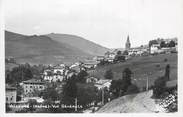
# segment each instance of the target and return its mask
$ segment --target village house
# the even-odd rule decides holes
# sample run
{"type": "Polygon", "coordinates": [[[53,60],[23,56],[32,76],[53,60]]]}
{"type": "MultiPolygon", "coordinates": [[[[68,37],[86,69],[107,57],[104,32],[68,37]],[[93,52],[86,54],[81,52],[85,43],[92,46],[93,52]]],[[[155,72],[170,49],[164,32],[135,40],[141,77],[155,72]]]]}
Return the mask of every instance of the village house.
{"type": "Polygon", "coordinates": [[[8,85],[6,85],[6,103],[16,103],[17,97],[17,92],[15,87],[12,87],[8,85]]]}
{"type": "Polygon", "coordinates": [[[92,59],[96,61],[99,62],[105,59],[105,57],[103,56],[97,56],[92,59]]]}
{"type": "Polygon", "coordinates": [[[160,47],[160,44],[152,44],[150,48],[150,54],[155,54],[161,52],[159,51],[160,47]]]}
{"type": "Polygon", "coordinates": [[[111,85],[112,80],[105,79],[101,79],[99,80],[94,84],[95,88],[96,86],[98,90],[105,88],[109,89],[111,85]]]}
{"type": "Polygon", "coordinates": [[[72,70],[69,70],[65,78],[65,79],[69,79],[70,78],[74,75],[77,75],[79,73],[77,72],[76,71],[71,69],[72,70]]]}
{"type": "Polygon", "coordinates": [[[63,79],[64,79],[66,74],[68,71],[67,67],[63,64],[59,64],[61,65],[55,65],[57,66],[50,67],[45,70],[44,71],[42,75],[43,79],[46,81],[52,82],[63,81],[63,79]]]}
{"type": "Polygon", "coordinates": [[[69,72],[72,71],[76,71],[74,72],[78,73],[82,70],[85,70],[84,66],[83,68],[83,63],[81,62],[77,62],[73,64],[69,67],[69,72]]]}
{"type": "Polygon", "coordinates": [[[87,77],[86,79],[86,83],[96,83],[99,79],[95,77],[87,77]]]}
{"type": "Polygon", "coordinates": [[[98,62],[92,60],[88,60],[83,63],[83,67],[89,69],[96,68],[98,63],[98,62]]]}
{"type": "Polygon", "coordinates": [[[36,91],[41,91],[45,89],[46,87],[46,86],[45,82],[40,80],[34,79],[29,79],[31,80],[24,81],[23,80],[22,85],[24,93],[24,97],[28,97],[26,96],[30,97],[32,93],[34,93],[36,91]]]}
{"type": "Polygon", "coordinates": [[[115,58],[116,55],[118,55],[114,52],[109,52],[108,50],[105,54],[105,60],[109,62],[113,62],[115,58]]]}

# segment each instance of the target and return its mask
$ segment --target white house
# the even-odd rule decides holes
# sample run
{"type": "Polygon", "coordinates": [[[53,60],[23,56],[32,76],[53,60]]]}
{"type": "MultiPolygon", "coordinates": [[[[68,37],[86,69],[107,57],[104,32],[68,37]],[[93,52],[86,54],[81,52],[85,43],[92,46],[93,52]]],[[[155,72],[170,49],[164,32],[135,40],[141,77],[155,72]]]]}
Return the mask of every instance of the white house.
{"type": "Polygon", "coordinates": [[[98,63],[98,62],[92,60],[88,60],[83,63],[83,67],[90,69],[92,68],[96,68],[98,63]]]}
{"type": "Polygon", "coordinates": [[[150,48],[150,53],[152,54],[159,53],[160,44],[152,44],[150,48]]]}
{"type": "Polygon", "coordinates": [[[86,79],[86,83],[96,83],[98,80],[98,78],[94,77],[89,77],[86,79]]]}
{"type": "Polygon", "coordinates": [[[59,64],[61,65],[57,65],[52,67],[45,70],[44,71],[42,76],[44,80],[51,82],[53,82],[62,81],[64,78],[66,74],[67,70],[65,65],[63,64],[59,64]]]}
{"type": "Polygon", "coordinates": [[[12,87],[8,85],[6,85],[6,93],[5,91],[6,95],[6,103],[16,103],[17,93],[16,88],[14,87],[12,87]]]}
{"type": "Polygon", "coordinates": [[[22,84],[23,89],[24,93],[24,96],[27,97],[27,96],[30,97],[33,92],[37,91],[41,91],[45,89],[46,87],[45,82],[40,80],[34,79],[29,79],[31,80],[23,81],[22,84]]]}
{"type": "Polygon", "coordinates": [[[96,87],[100,90],[101,89],[105,88],[109,89],[111,85],[112,80],[102,79],[98,80],[94,85],[96,87]]]}

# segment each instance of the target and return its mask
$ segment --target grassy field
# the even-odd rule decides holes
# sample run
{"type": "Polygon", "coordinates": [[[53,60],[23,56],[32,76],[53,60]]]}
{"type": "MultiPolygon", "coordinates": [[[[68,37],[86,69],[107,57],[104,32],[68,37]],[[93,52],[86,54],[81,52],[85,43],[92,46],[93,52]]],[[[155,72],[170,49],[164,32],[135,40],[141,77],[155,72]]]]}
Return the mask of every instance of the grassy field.
{"type": "Polygon", "coordinates": [[[154,84],[154,80],[159,77],[164,75],[166,65],[169,64],[170,64],[170,80],[177,79],[177,54],[175,53],[172,54],[164,54],[152,56],[139,57],[135,57],[131,59],[126,61],[126,62],[114,64],[102,66],[97,67],[96,70],[93,70],[89,71],[89,75],[92,76],[98,77],[99,78],[104,79],[104,75],[106,70],[110,69],[112,70],[114,75],[114,79],[118,79],[122,78],[122,72],[124,69],[125,68],[130,68],[133,73],[132,79],[133,83],[137,84],[138,87],[141,87],[146,86],[147,76],[149,80],[149,85],[153,85],[154,84]],[[166,62],[163,60],[167,59],[167,61],[166,62]]]}

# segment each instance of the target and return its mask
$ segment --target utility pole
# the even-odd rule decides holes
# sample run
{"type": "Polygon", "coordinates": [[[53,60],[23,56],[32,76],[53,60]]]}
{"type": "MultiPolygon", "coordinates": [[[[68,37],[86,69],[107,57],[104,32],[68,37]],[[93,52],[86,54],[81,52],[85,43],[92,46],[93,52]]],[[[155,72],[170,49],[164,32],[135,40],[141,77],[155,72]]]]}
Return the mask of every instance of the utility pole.
{"type": "Polygon", "coordinates": [[[104,105],[104,88],[102,88],[102,105],[104,105]]]}
{"type": "Polygon", "coordinates": [[[146,87],[146,91],[148,91],[148,84],[149,86],[148,81],[148,75],[147,77],[146,87]]]}
{"type": "Polygon", "coordinates": [[[77,96],[75,99],[75,111],[77,111],[77,96]]]}
{"type": "Polygon", "coordinates": [[[21,79],[23,82],[23,69],[20,65],[21,71],[21,79]]]}

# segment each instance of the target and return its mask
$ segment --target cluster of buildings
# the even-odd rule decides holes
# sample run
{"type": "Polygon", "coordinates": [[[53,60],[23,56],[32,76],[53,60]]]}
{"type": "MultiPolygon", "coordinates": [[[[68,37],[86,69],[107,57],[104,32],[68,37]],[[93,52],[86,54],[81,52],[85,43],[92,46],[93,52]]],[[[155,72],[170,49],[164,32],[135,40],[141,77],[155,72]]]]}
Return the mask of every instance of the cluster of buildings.
{"type": "Polygon", "coordinates": [[[123,56],[125,60],[129,59],[130,57],[140,55],[138,56],[147,55],[149,53],[149,49],[147,45],[141,46],[142,47],[131,48],[131,45],[129,36],[128,35],[127,40],[125,44],[125,49],[121,50],[122,49],[116,49],[111,51],[107,51],[103,56],[98,56],[93,59],[97,61],[101,61],[105,60],[103,61],[109,61],[107,62],[113,63],[115,60],[117,55],[118,56],[123,56]]]}
{"type": "Polygon", "coordinates": [[[120,55],[125,57],[125,61],[126,60],[132,57],[137,56],[146,56],[152,54],[159,54],[168,53],[177,52],[178,48],[177,47],[177,40],[178,42],[177,38],[163,39],[159,39],[159,38],[155,40],[155,43],[152,43],[149,47],[149,44],[145,45],[142,45],[138,47],[133,47],[132,49],[131,45],[129,36],[128,35],[127,40],[125,44],[125,48],[124,50],[120,50],[116,49],[109,52],[108,50],[103,56],[98,56],[94,58],[94,60],[99,61],[99,62],[104,60],[105,61],[112,62],[110,63],[114,62],[116,56],[119,56],[119,50],[120,52],[122,54],[120,55]],[[176,44],[175,45],[174,47],[165,46],[167,47],[162,47],[162,45],[160,44],[164,43],[166,45],[170,44],[171,40],[172,41],[176,44]]]}
{"type": "Polygon", "coordinates": [[[63,81],[66,76],[68,73],[68,67],[65,66],[65,64],[59,64],[55,66],[50,66],[46,69],[44,70],[42,74],[41,74],[43,79],[46,81],[52,82],[63,81]]]}
{"type": "MultiPolygon", "coordinates": [[[[82,70],[92,69],[96,67],[97,63],[92,61],[89,61],[89,60],[85,62],[77,62],[71,65],[72,66],[67,66],[64,64],[59,64],[54,66],[50,65],[45,69],[44,70],[42,74],[41,72],[41,78],[43,79],[38,79],[34,78],[29,80],[23,81],[20,83],[20,87],[21,85],[23,92],[22,90],[21,100],[18,102],[26,102],[30,99],[36,99],[39,103],[41,99],[43,102],[43,99],[37,95],[37,93],[44,90],[49,84],[53,83],[60,82],[60,85],[63,85],[65,80],[72,77],[74,74],[76,75],[82,70]]],[[[16,103],[17,91],[18,89],[15,88],[8,85],[6,87],[6,102],[9,103],[16,103]]],[[[56,87],[60,89],[62,88],[62,86],[61,86],[56,87]]],[[[88,82],[90,82],[89,80],[88,82]]],[[[58,90],[60,91],[62,90],[58,90]]]]}
{"type": "Polygon", "coordinates": [[[154,42],[150,47],[150,54],[155,54],[168,53],[177,52],[178,50],[178,42],[177,38],[165,39],[161,39],[157,38],[159,39],[155,40],[155,44],[154,42]],[[172,46],[163,46],[164,43],[164,45],[168,45],[172,42],[171,41],[175,44],[172,48],[172,46]]]}

